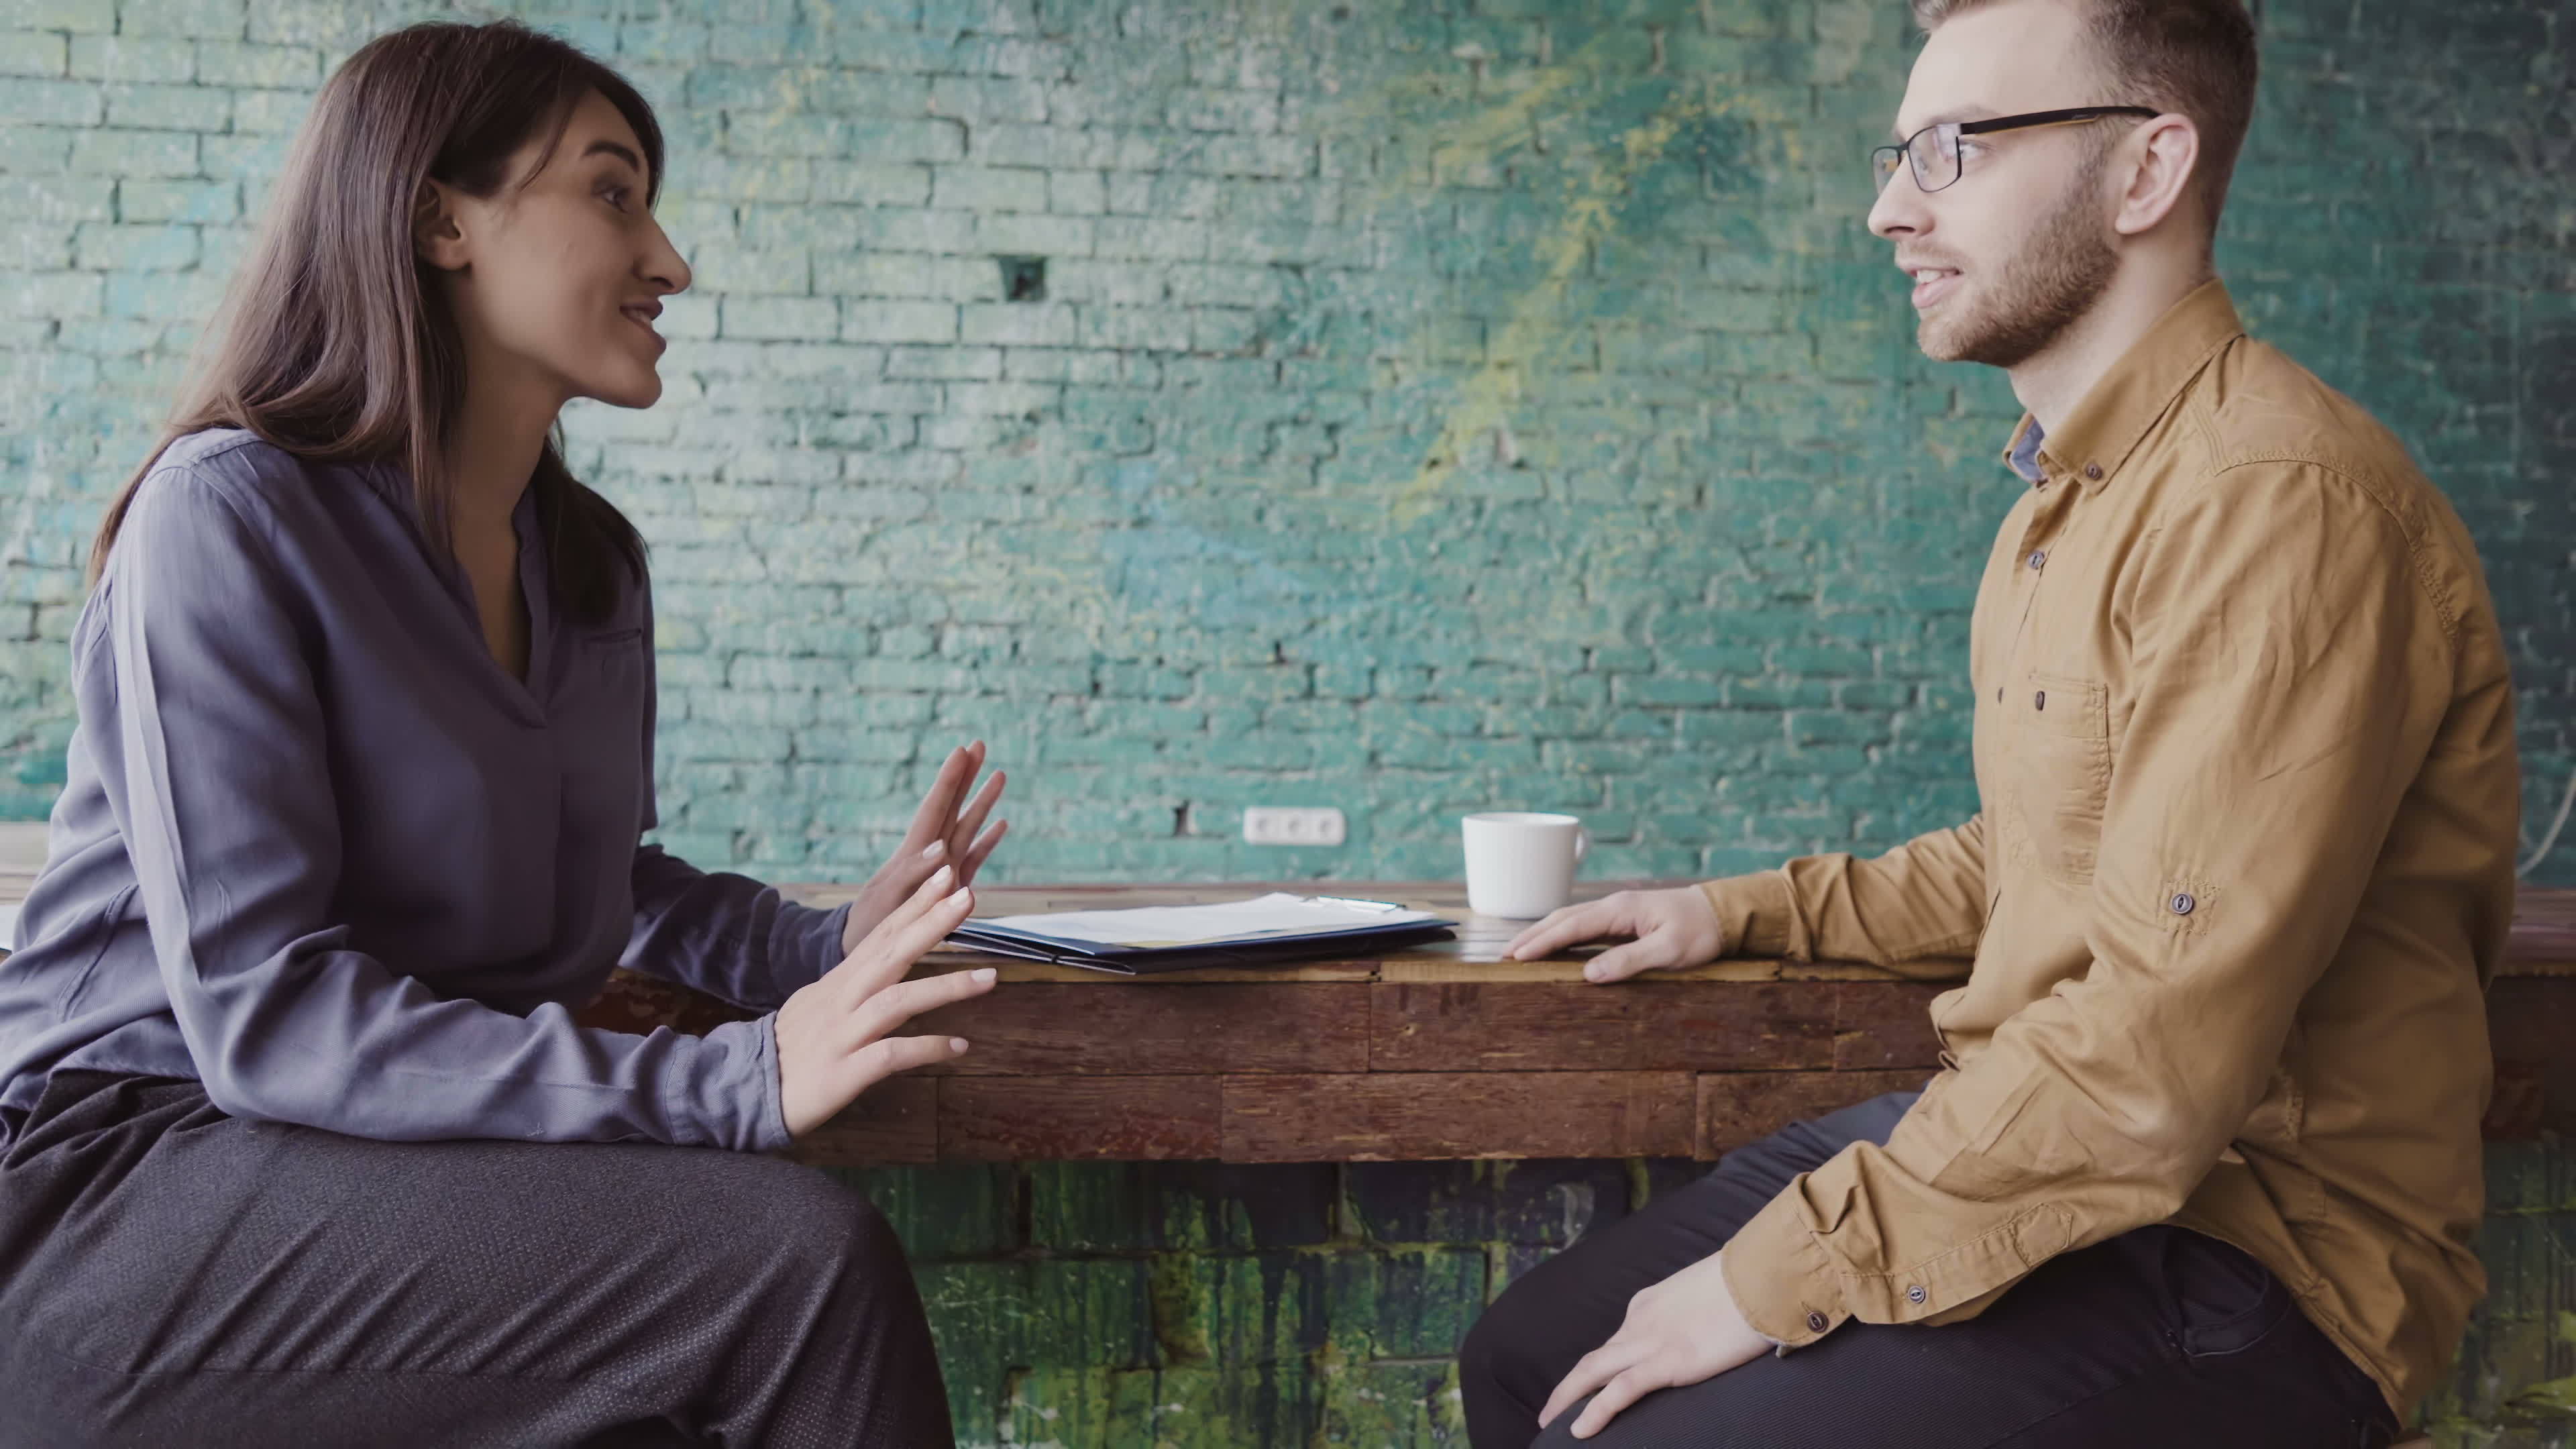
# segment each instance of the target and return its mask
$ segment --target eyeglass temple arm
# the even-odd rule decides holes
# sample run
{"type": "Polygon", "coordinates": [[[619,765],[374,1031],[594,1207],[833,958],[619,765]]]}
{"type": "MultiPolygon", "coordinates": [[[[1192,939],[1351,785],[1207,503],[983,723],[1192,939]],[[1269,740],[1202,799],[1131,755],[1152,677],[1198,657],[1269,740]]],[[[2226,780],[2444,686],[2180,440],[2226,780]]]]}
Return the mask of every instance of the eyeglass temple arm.
{"type": "Polygon", "coordinates": [[[1957,133],[1964,136],[2082,121],[2117,115],[2131,115],[2151,118],[2164,113],[2150,108],[2131,106],[2103,106],[2074,108],[1955,123],[1957,133]]]}

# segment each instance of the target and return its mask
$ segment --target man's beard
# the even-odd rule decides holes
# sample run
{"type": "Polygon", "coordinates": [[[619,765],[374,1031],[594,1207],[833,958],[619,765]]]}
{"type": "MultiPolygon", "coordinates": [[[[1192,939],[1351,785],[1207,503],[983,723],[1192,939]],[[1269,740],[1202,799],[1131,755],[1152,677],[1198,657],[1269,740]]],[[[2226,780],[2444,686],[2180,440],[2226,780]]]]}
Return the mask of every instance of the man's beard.
{"type": "Polygon", "coordinates": [[[2049,347],[2096,304],[2116,272],[2118,257],[2096,212],[2100,160],[2084,168],[2057,207],[2032,229],[2020,250],[2005,262],[1979,303],[1963,315],[1944,320],[1929,312],[1918,320],[1918,345],[1934,360],[1974,362],[2002,368],[2015,367],[2049,347]]]}

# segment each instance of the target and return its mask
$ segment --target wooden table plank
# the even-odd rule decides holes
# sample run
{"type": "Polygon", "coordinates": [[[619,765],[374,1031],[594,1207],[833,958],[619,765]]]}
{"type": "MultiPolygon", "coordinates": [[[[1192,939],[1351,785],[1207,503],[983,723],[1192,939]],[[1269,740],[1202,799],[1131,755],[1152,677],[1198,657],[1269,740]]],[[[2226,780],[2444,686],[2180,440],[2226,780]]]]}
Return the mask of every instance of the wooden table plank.
{"type": "Polygon", "coordinates": [[[1374,1073],[1302,1076],[1230,1076],[1223,1079],[1222,1155],[1233,1162],[1465,1159],[1469,1158],[1687,1156],[1696,1136],[1697,1102],[1692,1076],[1685,1072],[1513,1073],[1374,1073]]]}
{"type": "Polygon", "coordinates": [[[1050,982],[1003,984],[979,998],[925,1014],[903,1029],[908,1034],[952,1034],[970,1040],[967,1055],[923,1071],[947,1075],[1122,1076],[1241,1072],[1348,1072],[1368,1069],[1370,986],[1363,982],[1229,982],[1171,990],[1099,991],[1083,985],[1050,982]]]}
{"type": "Polygon", "coordinates": [[[1221,1079],[1213,1075],[953,1077],[937,1079],[939,1156],[945,1162],[1037,1160],[1206,1160],[1221,1156],[1221,1079]]]}
{"type": "Polygon", "coordinates": [[[1697,1133],[1693,1155],[1709,1161],[1790,1125],[1888,1092],[1920,1089],[1931,1074],[1923,1070],[1833,1071],[1710,1073],[1697,1077],[1697,1133]]]}
{"type": "Polygon", "coordinates": [[[1376,1071],[1459,1072],[1826,1069],[1834,1065],[1837,987],[1778,981],[1715,986],[1647,980],[1610,987],[1551,983],[1381,983],[1370,990],[1369,1068],[1376,1071]]]}
{"type": "Polygon", "coordinates": [[[938,1084],[931,1079],[907,1075],[881,1082],[827,1123],[796,1142],[789,1155],[810,1165],[837,1167],[922,1165],[940,1160],[938,1132],[938,1084]]]}
{"type": "Polygon", "coordinates": [[[1943,988],[1929,983],[1835,983],[1832,1068],[1845,1071],[1893,1068],[1931,1068],[1937,1064],[1942,1046],[1931,1025],[1930,1002],[1943,988]]]}

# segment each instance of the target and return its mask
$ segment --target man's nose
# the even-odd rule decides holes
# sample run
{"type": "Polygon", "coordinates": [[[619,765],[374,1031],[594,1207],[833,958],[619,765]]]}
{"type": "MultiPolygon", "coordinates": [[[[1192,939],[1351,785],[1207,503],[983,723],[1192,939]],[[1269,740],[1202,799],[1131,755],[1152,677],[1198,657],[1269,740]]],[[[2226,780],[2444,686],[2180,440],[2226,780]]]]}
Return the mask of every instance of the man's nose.
{"type": "Polygon", "coordinates": [[[1896,235],[1921,231],[1924,195],[1915,184],[1910,165],[1900,162],[1878,193],[1867,215],[1868,229],[1881,238],[1894,239],[1896,235]]]}

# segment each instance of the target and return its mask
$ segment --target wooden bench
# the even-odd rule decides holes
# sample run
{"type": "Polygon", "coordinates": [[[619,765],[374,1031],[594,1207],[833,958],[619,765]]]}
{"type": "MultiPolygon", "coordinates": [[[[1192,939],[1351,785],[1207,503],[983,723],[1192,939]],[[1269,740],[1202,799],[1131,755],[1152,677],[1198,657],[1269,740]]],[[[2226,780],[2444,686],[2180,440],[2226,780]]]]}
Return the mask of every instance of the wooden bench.
{"type": "MultiPolygon", "coordinates": [[[[987,914],[1224,898],[1278,887],[1404,901],[1462,918],[1461,940],[1418,951],[1268,971],[1202,971],[1141,978],[943,953],[924,962],[925,972],[998,964],[1002,990],[924,1019],[914,1030],[962,1034],[975,1044],[967,1058],[883,1084],[797,1149],[802,1159],[831,1166],[1086,1159],[1264,1162],[1554,1157],[1712,1157],[1798,1119],[1881,1092],[1919,1085],[1938,1065],[1925,1003],[1942,988],[1852,964],[1735,960],[1604,988],[1583,983],[1578,958],[1524,963],[1498,959],[1520,924],[1472,916],[1454,884],[1308,882],[1282,885],[987,887],[978,908],[987,914]]],[[[2523,1139],[2576,1121],[2576,891],[2526,892],[2505,965],[2488,998],[2498,1086],[2484,1127],[2490,1139],[2523,1139]]],[[[695,993],[623,972],[580,1019],[611,1029],[699,1031],[739,1013],[695,993]]],[[[790,886],[790,894],[819,905],[849,898],[851,886],[790,886]]]]}

